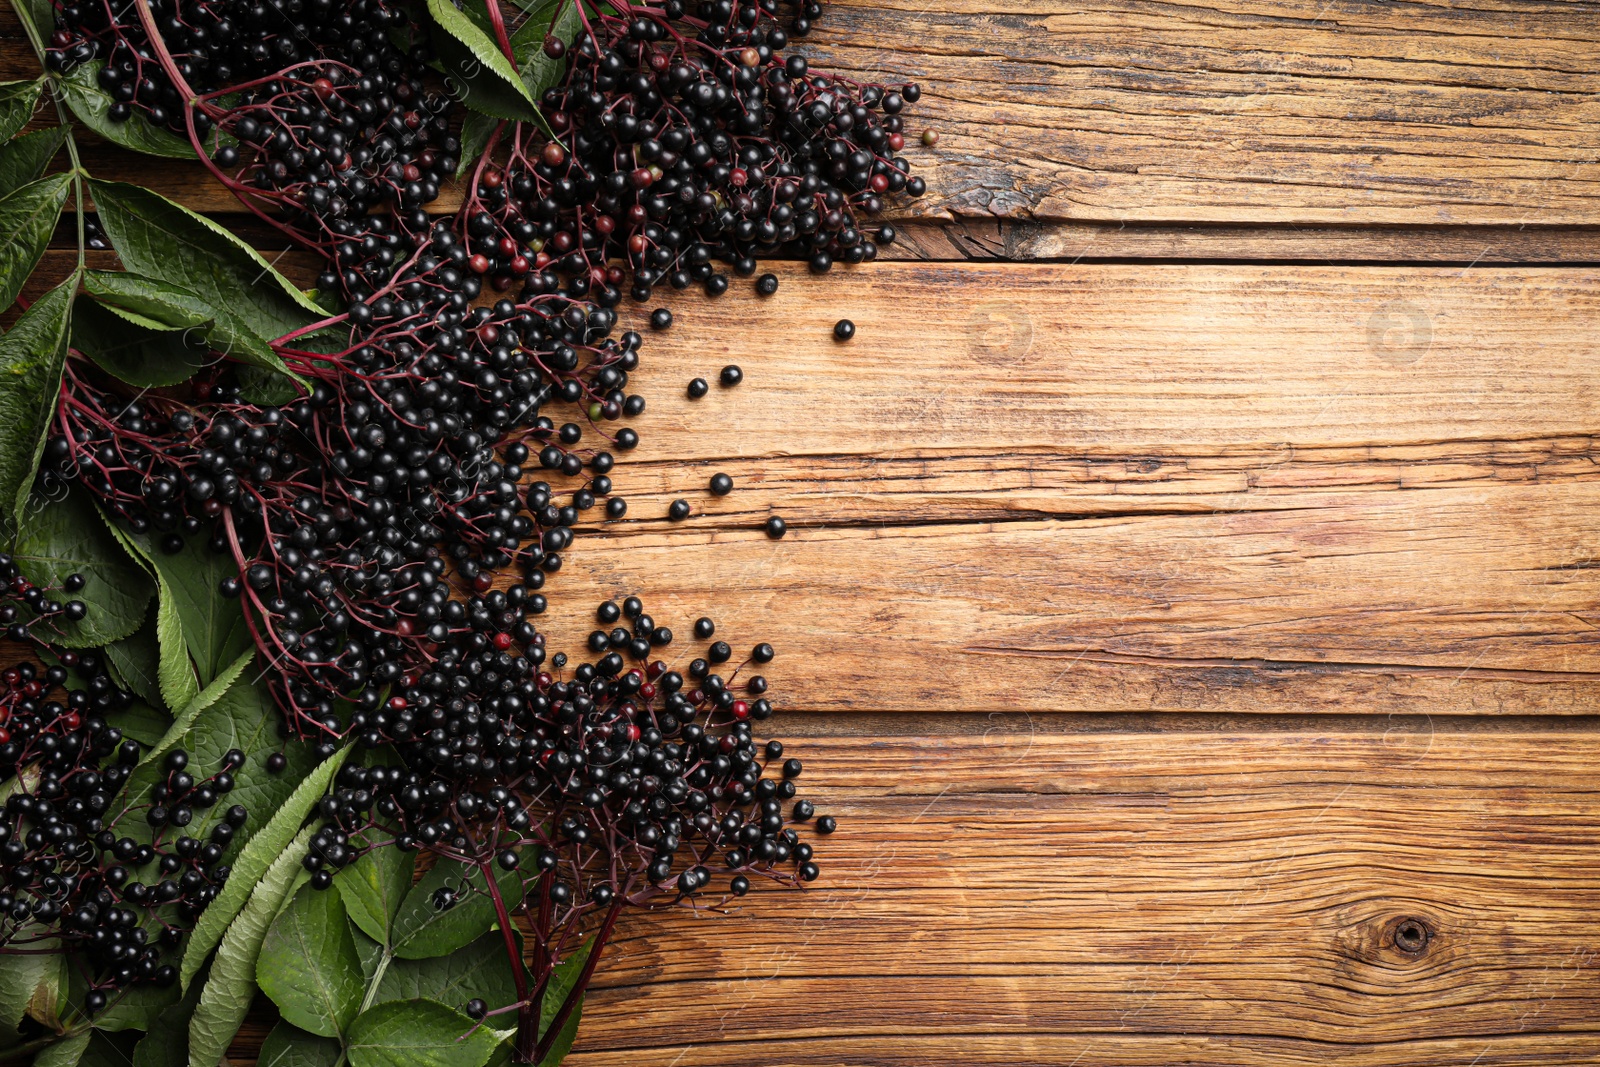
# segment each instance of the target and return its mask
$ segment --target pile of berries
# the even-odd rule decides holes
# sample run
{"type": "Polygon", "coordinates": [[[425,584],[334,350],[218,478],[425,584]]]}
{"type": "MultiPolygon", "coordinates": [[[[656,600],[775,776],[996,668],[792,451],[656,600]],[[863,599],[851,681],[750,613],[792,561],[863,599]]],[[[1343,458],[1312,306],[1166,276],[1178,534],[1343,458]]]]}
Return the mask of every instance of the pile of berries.
{"type": "Polygon", "coordinates": [[[712,263],[719,259],[743,277],[756,273],[757,256],[802,253],[816,272],[875,258],[878,244],[894,240],[892,226],[868,231],[860,218],[879,214],[887,194],[922,195],[926,183],[909,175],[900,110],[921,95],[915,84],[893,90],[811,70],[802,56],[782,56],[789,35],[775,23],[776,1],[706,0],[690,15],[679,0],[658,7],[629,7],[629,18],[597,11],[571,50],[556,38],[546,41],[546,53],[570,58],[564,82],[543,95],[553,140],[524,128],[513,131],[503,166],[486,157],[477,171],[464,214],[472,247],[496,287],[551,285],[537,273],[548,265],[568,279],[566,291],[590,294],[605,307],[619,302],[624,284],[633,298],[644,302],[662,281],[679,290],[697,282],[715,297],[730,284],[712,263]]]}

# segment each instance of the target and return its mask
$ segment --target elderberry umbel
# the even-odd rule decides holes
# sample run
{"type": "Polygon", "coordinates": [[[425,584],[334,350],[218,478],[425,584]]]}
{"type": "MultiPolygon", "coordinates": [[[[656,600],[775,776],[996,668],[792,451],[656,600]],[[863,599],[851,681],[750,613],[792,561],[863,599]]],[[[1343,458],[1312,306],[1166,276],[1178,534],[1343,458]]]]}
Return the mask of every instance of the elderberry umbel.
{"type": "MultiPolygon", "coordinates": [[[[875,258],[877,243],[893,240],[892,228],[870,231],[863,219],[879,214],[891,194],[921,195],[926,185],[897,153],[904,147],[902,108],[921,94],[914,84],[897,90],[811,70],[803,56],[783,56],[790,34],[775,23],[776,0],[621,5],[621,11],[582,0],[564,0],[578,5],[584,26],[570,51],[556,41],[550,52],[569,56],[566,78],[542,98],[553,140],[529,126],[505,126],[477,168],[464,214],[485,273],[501,288],[523,278],[543,285],[536,272],[548,265],[607,307],[619,301],[624,288],[642,302],[663,281],[680,290],[698,281],[714,297],[728,287],[713,261],[721,260],[742,276],[755,273],[758,257],[782,252],[804,255],[814,271],[875,258]]],[[[795,27],[808,26],[821,4],[805,4],[795,27]]]]}
{"type": "MultiPolygon", "coordinates": [[[[344,766],[320,811],[328,821],[304,862],[315,887],[331,886],[333,873],[358,857],[358,841],[392,841],[403,850],[424,849],[484,873],[474,881],[440,889],[434,906],[447,910],[506,870],[519,872],[523,890],[499,903],[531,931],[536,954],[530,981],[544,983],[555,958],[568,951],[593,918],[602,925],[601,946],[622,906],[695,906],[700,899],[744,895],[754,878],[797,884],[817,878],[819,869],[797,827],[815,814],[810,802],[793,803],[803,766],[777,741],[757,739],[756,729],[773,714],[764,678],[745,669],[773,660],[772,646],[759,643],[745,663],[726,673],[697,657],[684,676],[658,657],[674,640],[635,597],[602,606],[596,618],[618,624],[590,636],[595,659],[566,673],[564,655],[544,660],[515,646],[445,653],[430,671],[403,680],[371,718],[399,741],[395,766],[344,766]]],[[[710,649],[711,661],[728,662],[732,655],[720,641],[710,649]]]]}

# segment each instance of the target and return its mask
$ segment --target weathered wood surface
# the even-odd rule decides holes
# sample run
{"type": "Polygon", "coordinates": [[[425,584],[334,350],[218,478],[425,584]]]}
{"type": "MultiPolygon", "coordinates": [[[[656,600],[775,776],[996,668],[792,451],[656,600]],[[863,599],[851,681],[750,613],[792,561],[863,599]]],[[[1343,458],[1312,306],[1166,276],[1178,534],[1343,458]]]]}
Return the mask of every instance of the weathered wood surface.
{"type": "MultiPolygon", "coordinates": [[[[1600,52],[1600,10],[1592,4],[1535,0],[1394,4],[1312,0],[1175,5],[1119,0],[1088,8],[1047,0],[1002,4],[969,0],[843,0],[833,3],[804,48],[823,66],[895,82],[914,78],[928,90],[911,115],[911,157],[934,191],[906,214],[940,217],[985,215],[1094,223],[1379,224],[1410,226],[1592,226],[1600,224],[1600,155],[1594,134],[1600,115],[1593,78],[1600,52]],[[940,130],[941,142],[931,151],[915,141],[923,127],[940,130]]],[[[100,172],[133,175],[201,208],[230,210],[229,198],[196,169],[90,153],[90,163],[100,172]]],[[[0,26],[0,78],[29,76],[35,68],[9,7],[0,26]]]]}

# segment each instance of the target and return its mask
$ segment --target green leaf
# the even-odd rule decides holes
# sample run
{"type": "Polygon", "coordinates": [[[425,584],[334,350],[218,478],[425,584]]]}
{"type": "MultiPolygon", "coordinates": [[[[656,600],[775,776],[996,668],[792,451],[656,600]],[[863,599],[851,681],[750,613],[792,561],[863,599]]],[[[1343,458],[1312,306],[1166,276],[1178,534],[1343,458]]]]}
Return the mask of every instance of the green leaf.
{"type": "Polygon", "coordinates": [[[499,932],[489,932],[463,948],[446,956],[417,960],[393,959],[380,981],[373,1003],[425,998],[458,1008],[473,999],[482,999],[491,1008],[500,1008],[516,1002],[515,981],[503,937],[499,932]]]}
{"type": "Polygon", "coordinates": [[[253,653],[244,653],[209,685],[195,694],[189,702],[181,706],[171,725],[160,739],[140,761],[140,765],[152,763],[183,739],[201,714],[224,697],[238,681],[253,657],[253,653]]]}
{"type": "Polygon", "coordinates": [[[336,1037],[348,1031],[359,1010],[364,992],[360,963],[339,895],[335,890],[318,891],[308,885],[300,890],[289,907],[273,922],[262,944],[256,966],[256,982],[277,1006],[285,1021],[321,1036],[336,1037]]]}
{"type": "Polygon", "coordinates": [[[200,330],[154,329],[140,322],[134,322],[129,314],[80,295],[75,303],[71,337],[72,348],[121,380],[140,388],[161,388],[186,381],[215,359],[200,330]]]}
{"type": "Polygon", "coordinates": [[[128,1067],[134,1056],[139,1035],[131,1032],[107,1033],[95,1028],[88,1047],[79,1061],[79,1067],[128,1067]]]}
{"type": "Polygon", "coordinates": [[[144,1037],[136,1045],[132,1060],[133,1067],[186,1067],[190,1062],[187,1037],[190,1020],[196,1010],[200,995],[201,984],[197,984],[168,1010],[164,1011],[153,1021],[144,1037]]]}
{"type": "Polygon", "coordinates": [[[202,685],[208,685],[244,652],[255,647],[239,601],[224,598],[218,589],[223,578],[239,574],[232,554],[211,552],[206,537],[190,537],[179,552],[170,555],[160,547],[155,533],[138,534],[116,527],[123,541],[167,582],[173,607],[182,625],[182,632],[202,685]]]}
{"type": "Polygon", "coordinates": [[[558,83],[565,73],[567,58],[552,59],[543,52],[543,41],[552,35],[570,46],[582,25],[578,9],[579,0],[544,0],[528,8],[528,17],[511,39],[514,53],[518,56],[518,69],[528,90],[536,101],[545,91],[558,83]],[[561,14],[551,22],[558,6],[561,14]]]}
{"type": "Polygon", "coordinates": [[[189,659],[188,648],[184,635],[184,629],[173,603],[172,591],[165,577],[157,571],[157,633],[159,653],[158,680],[162,696],[168,707],[187,709],[200,694],[201,688],[189,659]]]}
{"type": "Polygon", "coordinates": [[[0,195],[5,195],[40,178],[64,142],[68,132],[66,127],[58,126],[19,137],[0,147],[0,195]]]}
{"type": "MultiPolygon", "coordinates": [[[[180,969],[180,980],[186,987],[230,923],[244,906],[248,895],[276,857],[293,839],[349,753],[348,746],[314,768],[275,812],[265,826],[253,835],[232,864],[232,873],[219,894],[202,913],[191,934],[180,969]]],[[[255,693],[255,686],[241,683],[234,686],[229,695],[242,690],[255,693]]],[[[269,713],[276,718],[276,709],[269,713]]]]}
{"type": "Polygon", "coordinates": [[[0,142],[8,141],[27,124],[39,101],[44,82],[43,77],[29,81],[16,81],[0,83],[0,142]]]}
{"type": "MultiPolygon", "coordinates": [[[[106,646],[104,650],[113,679],[123,688],[132,691],[151,703],[160,704],[158,684],[159,654],[154,619],[147,614],[144,624],[130,636],[106,646]]],[[[166,727],[156,735],[159,740],[166,727]]]]}
{"type": "Polygon", "coordinates": [[[391,926],[412,883],[415,855],[388,844],[368,849],[355,861],[335,874],[335,880],[351,919],[360,930],[381,944],[388,944],[391,926]]]}
{"type": "Polygon", "coordinates": [[[213,309],[216,321],[208,335],[209,343],[235,359],[282,373],[289,373],[267,342],[324,317],[322,311],[245,242],[210,220],[148,190],[128,184],[90,180],[90,186],[103,224],[126,268],[186,290],[213,309]]]}
{"type": "Polygon", "coordinates": [[[134,701],[124,710],[107,713],[105,717],[108,724],[117,728],[126,736],[146,746],[153,745],[163,736],[170,725],[171,717],[164,712],[141,701],[134,701]]]}
{"type": "Polygon", "coordinates": [[[139,629],[154,591],[146,574],[126,553],[96,511],[84,489],[69,490],[61,499],[43,502],[23,518],[14,554],[20,567],[38,583],[59,586],[73,572],[83,575],[86,585],[72,597],[83,601],[89,608],[85,618],[76,623],[59,621],[52,642],[71,648],[98,647],[127,637],[139,629]]]}
{"type": "MultiPolygon", "coordinates": [[[[592,937],[557,965],[545,990],[540,1007],[540,1034],[542,1039],[568,995],[576,984],[594,946],[592,937]]],[[[563,1025],[545,1058],[540,1067],[554,1067],[564,1059],[576,1038],[582,1014],[583,1001],[581,997],[563,1025]]]]}
{"type": "Polygon", "coordinates": [[[495,1032],[476,1024],[465,1015],[437,1002],[421,999],[390,1002],[372,1007],[357,1018],[348,1037],[347,1052],[352,1067],[482,1067],[494,1053],[500,1039],[495,1032]]]}
{"type": "Polygon", "coordinates": [[[71,177],[65,173],[40,179],[16,190],[0,200],[0,310],[10,306],[43,254],[67,200],[71,177]]]}
{"type": "Polygon", "coordinates": [[[79,120],[106,140],[141,153],[177,159],[195,159],[195,152],[187,140],[152,124],[137,109],[123,122],[110,120],[109,113],[113,100],[98,84],[98,76],[105,63],[98,60],[79,66],[58,81],[61,97],[79,120]]]}
{"type": "Polygon", "coordinates": [[[263,1042],[255,1067],[336,1067],[343,1057],[343,1050],[339,1041],[308,1033],[285,1022],[279,1022],[263,1042]]]}
{"type": "Polygon", "coordinates": [[[181,287],[130,272],[86,270],[83,277],[83,290],[110,309],[126,317],[129,321],[154,329],[179,330],[192,328],[213,322],[215,314],[211,307],[190,291],[181,287]]]}
{"type": "Polygon", "coordinates": [[[470,109],[501,118],[523,121],[538,121],[541,114],[518,72],[492,39],[449,0],[426,0],[435,30],[432,40],[445,72],[447,87],[470,109]]]}
{"type": "MultiPolygon", "coordinates": [[[[162,988],[151,985],[135,985],[113,997],[108,1007],[93,1019],[96,1029],[105,1031],[142,1030],[147,1031],[180,1000],[181,993],[176,986],[162,988]]],[[[73,1002],[80,1004],[87,990],[80,975],[74,973],[72,986],[73,1002]]]]}
{"type": "MultiPolygon", "coordinates": [[[[0,1031],[8,1033],[17,1029],[25,1016],[31,1015],[30,1006],[35,1004],[43,1014],[53,1018],[60,993],[66,989],[66,957],[61,953],[12,954],[4,957],[4,966],[0,966],[0,1031]]],[[[35,923],[19,932],[25,937],[36,936],[44,930],[35,923]]]]}
{"type": "Polygon", "coordinates": [[[76,279],[72,278],[40,297],[0,340],[0,538],[8,543],[14,538],[25,502],[31,489],[58,394],[66,351],[76,279]]]}
{"type": "Polygon", "coordinates": [[[459,137],[460,145],[460,159],[455,176],[459,179],[465,177],[486,149],[495,128],[502,120],[482,113],[469,111],[465,117],[459,137]]]}
{"type": "Polygon", "coordinates": [[[33,1060],[33,1067],[76,1067],[81,1061],[91,1041],[92,1030],[84,1030],[55,1042],[41,1050],[33,1060]]]}
{"type": "MultiPolygon", "coordinates": [[[[392,946],[396,955],[404,959],[421,959],[449,954],[470,944],[498,919],[482,873],[476,866],[467,866],[455,861],[441,861],[428,871],[411,890],[403,901],[392,926],[392,946]],[[457,890],[458,902],[442,912],[433,905],[434,891],[447,885],[457,890]]],[[[499,871],[497,882],[508,912],[521,901],[522,883],[520,871],[499,871]]]]}
{"type": "Polygon", "coordinates": [[[272,863],[221,940],[206,981],[191,986],[191,993],[198,993],[198,1005],[188,1025],[190,1063],[203,1067],[218,1065],[248,1012],[255,987],[256,966],[266,934],[283,905],[310,843],[314,828],[307,826],[272,863]]]}

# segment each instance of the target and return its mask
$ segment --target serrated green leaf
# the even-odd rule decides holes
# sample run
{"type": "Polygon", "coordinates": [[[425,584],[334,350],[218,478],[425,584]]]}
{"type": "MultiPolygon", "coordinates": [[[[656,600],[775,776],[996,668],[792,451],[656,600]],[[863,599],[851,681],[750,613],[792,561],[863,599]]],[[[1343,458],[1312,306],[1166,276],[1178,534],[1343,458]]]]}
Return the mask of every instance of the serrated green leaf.
{"type": "MultiPolygon", "coordinates": [[[[575,986],[594,947],[592,938],[583,943],[556,967],[546,988],[540,1004],[540,1028],[541,1040],[552,1024],[566,998],[575,986]]],[[[554,1067],[563,1060],[575,1040],[581,1019],[583,1000],[581,995],[539,1067],[554,1067]]]]}
{"type": "Polygon", "coordinates": [[[325,317],[320,308],[283,277],[250,246],[214,222],[148,190],[128,184],[90,180],[90,185],[102,224],[127,269],[190,291],[213,310],[216,320],[207,337],[211,345],[237,360],[288,375],[288,371],[267,342],[325,317]]]}
{"type": "MultiPolygon", "coordinates": [[[[137,694],[150,703],[161,704],[158,685],[159,653],[154,618],[147,613],[146,621],[130,636],[106,646],[104,650],[111,673],[120,686],[137,694]]],[[[165,725],[156,736],[157,740],[165,730],[165,725]]],[[[154,740],[144,743],[153,744],[154,740]]]]}
{"type": "MultiPolygon", "coordinates": [[[[116,1032],[127,1030],[148,1030],[180,1000],[180,991],[174,986],[165,988],[151,985],[134,985],[113,996],[107,1008],[94,1017],[93,1022],[97,1030],[116,1032]]],[[[80,973],[73,972],[71,987],[71,999],[74,1004],[81,1004],[88,991],[80,973]]]]}
{"type": "Polygon", "coordinates": [[[108,114],[114,100],[99,86],[98,75],[104,64],[102,60],[79,65],[57,82],[61,97],[79,120],[106,140],[141,153],[169,158],[195,159],[195,152],[187,140],[152,124],[137,109],[123,122],[112,121],[108,114]]]}
{"type": "Polygon", "coordinates": [[[33,1060],[33,1067],[78,1067],[91,1041],[92,1031],[84,1030],[50,1044],[38,1052],[33,1060]]]}
{"type": "Polygon", "coordinates": [[[516,1002],[516,989],[511,964],[502,934],[490,931],[462,949],[445,956],[416,960],[395,959],[390,963],[378,985],[373,1003],[425,998],[459,1009],[472,999],[481,999],[493,1010],[516,1002]]]}
{"type": "Polygon", "coordinates": [[[191,985],[191,993],[198,992],[198,1005],[188,1025],[189,1062],[196,1067],[214,1067],[219,1063],[248,1012],[255,987],[256,966],[267,931],[280,911],[311,842],[313,827],[306,827],[273,862],[251,893],[248,901],[222,937],[205,982],[191,985]]]}
{"type": "MultiPolygon", "coordinates": [[[[497,914],[486,888],[487,882],[479,868],[454,861],[441,861],[428,871],[409,892],[402,903],[392,926],[392,946],[396,955],[405,959],[422,959],[449,954],[469,944],[497,921],[497,914]],[[432,904],[435,891],[447,885],[457,890],[459,899],[451,908],[441,911],[432,904]]],[[[508,912],[521,902],[523,888],[520,871],[497,871],[497,883],[508,912]]]]}
{"type": "Polygon", "coordinates": [[[155,744],[164,734],[170,725],[171,719],[167,713],[142,701],[134,701],[126,708],[119,711],[108,712],[105,717],[108,724],[122,731],[124,735],[146,746],[155,744]]]}
{"type": "Polygon", "coordinates": [[[347,1054],[353,1067],[483,1067],[494,1053],[500,1037],[491,1030],[476,1025],[466,1016],[442,1004],[427,1000],[391,1001],[372,1007],[358,1017],[351,1029],[347,1043],[347,1054]]]}
{"type": "Polygon", "coordinates": [[[354,862],[337,872],[335,880],[351,919],[362,932],[381,944],[387,944],[391,926],[412,883],[415,856],[388,843],[366,851],[354,862]]]}
{"type": "Polygon", "coordinates": [[[15,536],[24,506],[30,493],[59,390],[66,351],[76,279],[72,278],[40,297],[0,340],[0,538],[9,543],[15,536]]]}
{"type": "Polygon", "coordinates": [[[18,563],[37,583],[60,586],[70,574],[79,573],[86,579],[83,589],[71,596],[85,603],[89,611],[81,622],[57,622],[51,636],[52,642],[70,648],[99,647],[132,635],[142,625],[154,588],[141,567],[130,557],[100,518],[85,489],[73,489],[57,500],[42,502],[23,518],[14,553],[18,563]]]}
{"type": "Polygon", "coordinates": [[[130,272],[87,270],[83,276],[82,286],[84,291],[109,308],[129,316],[129,320],[143,324],[152,329],[185,330],[211,322],[215,316],[213,309],[192,292],[182,287],[130,272]]]}
{"type": "Polygon", "coordinates": [[[0,147],[0,195],[5,195],[38,179],[64,143],[68,132],[66,127],[58,126],[19,137],[0,147]]]}
{"type": "Polygon", "coordinates": [[[134,1048],[132,1061],[133,1067],[186,1067],[190,1062],[188,1051],[188,1026],[199,1002],[201,984],[197,983],[190,991],[152,1021],[147,1032],[134,1048]]]}
{"type": "Polygon", "coordinates": [[[215,358],[201,331],[155,329],[131,320],[127,312],[105,306],[81,294],[75,302],[70,347],[116,377],[139,388],[157,388],[174,385],[189,379],[215,358]]]}
{"type": "MultiPolygon", "coordinates": [[[[16,1030],[24,1017],[30,1015],[30,1006],[37,1000],[43,1012],[53,1015],[53,1008],[44,1008],[46,1004],[53,1005],[57,1002],[60,990],[66,989],[65,956],[58,952],[7,955],[0,969],[0,1029],[7,1033],[16,1030]]],[[[19,932],[17,940],[25,940],[44,932],[36,923],[19,932]]]]}
{"type": "Polygon", "coordinates": [[[201,689],[191,664],[183,625],[173,604],[173,594],[165,576],[157,571],[157,633],[159,653],[158,680],[162,696],[167,705],[174,708],[188,708],[200,693],[201,689]]]}
{"type": "Polygon", "coordinates": [[[284,1022],[279,1022],[264,1041],[255,1067],[336,1067],[343,1057],[343,1050],[340,1041],[312,1034],[284,1022]]]}
{"type": "Polygon", "coordinates": [[[218,587],[224,578],[238,575],[238,567],[230,553],[213,553],[204,537],[187,538],[181,551],[170,555],[160,547],[155,533],[137,534],[117,526],[119,535],[133,552],[167,580],[173,606],[182,624],[183,635],[202,685],[208,685],[240,655],[254,647],[240,602],[223,597],[218,587]]]}
{"type": "Polygon", "coordinates": [[[546,90],[557,84],[565,73],[567,58],[552,59],[543,52],[543,42],[548,37],[555,37],[570,46],[582,24],[578,9],[578,0],[543,0],[528,8],[527,19],[510,40],[518,60],[518,69],[531,95],[538,100],[546,90]]]}
{"type": "Polygon", "coordinates": [[[427,0],[427,8],[433,20],[432,42],[445,70],[447,88],[469,109],[502,118],[523,121],[538,121],[540,117],[537,107],[517,71],[495,42],[450,0],[427,0]]]}
{"type": "MultiPolygon", "coordinates": [[[[180,981],[185,987],[198,971],[201,964],[246,902],[248,895],[276,857],[294,837],[350,752],[347,746],[314,768],[275,812],[265,826],[253,835],[232,864],[232,873],[219,894],[202,913],[191,934],[180,969],[180,981]]],[[[236,684],[229,695],[242,688],[236,684]]]]}
{"type": "Polygon", "coordinates": [[[206,710],[224,698],[239,681],[244,671],[253,660],[253,652],[247,652],[239,656],[232,665],[180,708],[168,730],[141,760],[141,764],[152,763],[177,744],[188,733],[199,716],[206,710]]]}
{"type": "Polygon", "coordinates": [[[0,142],[8,141],[27,124],[40,99],[44,81],[43,77],[32,80],[0,83],[0,142]]]}
{"type": "Polygon", "coordinates": [[[341,900],[336,889],[319,891],[308,885],[300,890],[288,908],[271,924],[262,944],[256,966],[256,981],[274,1002],[285,1020],[310,1032],[332,1038],[348,1032],[360,1008],[364,987],[359,961],[341,900]]]}
{"type": "Polygon", "coordinates": [[[67,200],[71,179],[70,175],[62,174],[43,178],[22,187],[0,199],[0,310],[10,306],[43,254],[67,200]]]}

